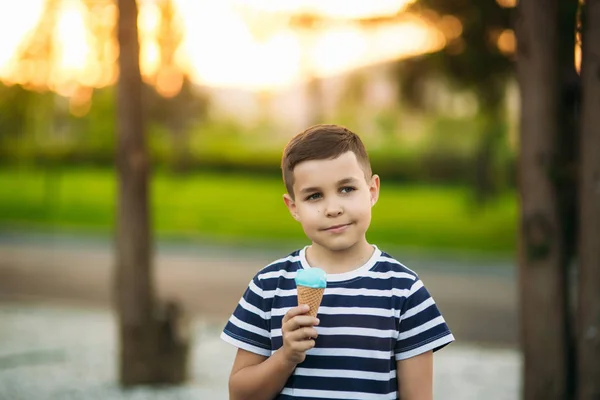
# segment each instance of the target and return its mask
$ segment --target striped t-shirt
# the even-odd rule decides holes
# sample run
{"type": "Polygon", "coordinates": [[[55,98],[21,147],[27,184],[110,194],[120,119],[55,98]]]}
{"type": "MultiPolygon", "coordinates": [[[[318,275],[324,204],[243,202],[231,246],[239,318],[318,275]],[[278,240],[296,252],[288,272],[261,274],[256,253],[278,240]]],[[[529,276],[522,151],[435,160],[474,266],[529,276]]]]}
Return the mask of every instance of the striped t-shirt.
{"type": "MultiPolygon", "coordinates": [[[[435,351],[453,341],[453,336],[433,300],[416,273],[376,248],[369,262],[357,269],[343,274],[327,274],[327,285],[318,314],[320,323],[316,328],[318,334],[315,347],[307,351],[305,360],[297,366],[277,399],[398,399],[396,361],[406,359],[431,350],[435,351]]],[[[289,309],[297,305],[297,292],[294,278],[298,269],[310,267],[306,259],[304,248],[270,264],[257,273],[250,283],[224,329],[221,338],[235,346],[260,355],[269,356],[282,346],[282,318],[289,309]]]]}

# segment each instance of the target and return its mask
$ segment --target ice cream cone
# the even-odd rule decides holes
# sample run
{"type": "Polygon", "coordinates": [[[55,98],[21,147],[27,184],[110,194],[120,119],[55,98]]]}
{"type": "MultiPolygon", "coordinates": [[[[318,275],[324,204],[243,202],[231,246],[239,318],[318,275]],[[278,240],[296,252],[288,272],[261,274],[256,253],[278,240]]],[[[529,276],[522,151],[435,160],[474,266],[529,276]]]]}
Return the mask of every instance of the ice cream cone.
{"type": "Polygon", "coordinates": [[[323,297],[324,288],[314,288],[303,286],[297,286],[297,290],[298,304],[307,304],[310,308],[308,314],[311,316],[316,317],[320,305],[323,297]]]}
{"type": "Polygon", "coordinates": [[[308,314],[314,317],[317,315],[319,307],[321,303],[326,285],[326,275],[324,271],[318,268],[310,268],[308,269],[301,269],[297,271],[295,280],[297,287],[297,291],[298,305],[305,304],[309,305],[310,308],[308,314]]]}

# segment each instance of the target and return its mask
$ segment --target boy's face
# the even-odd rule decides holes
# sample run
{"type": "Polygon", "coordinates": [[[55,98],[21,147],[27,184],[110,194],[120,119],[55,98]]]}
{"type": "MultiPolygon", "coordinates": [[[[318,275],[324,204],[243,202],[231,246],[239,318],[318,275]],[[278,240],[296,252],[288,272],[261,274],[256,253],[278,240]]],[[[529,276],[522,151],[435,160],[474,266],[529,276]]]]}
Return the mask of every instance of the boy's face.
{"type": "Polygon", "coordinates": [[[294,169],[294,183],[293,187],[294,199],[288,194],[284,195],[284,200],[290,212],[295,219],[300,222],[306,235],[314,243],[332,251],[342,251],[350,248],[360,242],[365,240],[365,234],[370,224],[371,218],[371,209],[378,199],[379,189],[379,177],[375,175],[367,182],[364,172],[356,158],[355,154],[349,151],[334,159],[324,160],[311,160],[300,163],[294,169]]]}

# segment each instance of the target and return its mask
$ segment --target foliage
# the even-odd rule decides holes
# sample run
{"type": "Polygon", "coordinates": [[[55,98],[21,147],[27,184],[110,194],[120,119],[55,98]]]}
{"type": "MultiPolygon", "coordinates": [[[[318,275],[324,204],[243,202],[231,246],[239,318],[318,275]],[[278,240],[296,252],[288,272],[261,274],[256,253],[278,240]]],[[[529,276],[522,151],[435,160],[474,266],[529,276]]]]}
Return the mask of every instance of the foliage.
{"type": "Polygon", "coordinates": [[[466,88],[475,92],[484,109],[497,107],[503,96],[504,88],[507,79],[514,75],[512,55],[502,52],[497,43],[502,33],[512,28],[511,19],[514,8],[502,8],[497,0],[420,0],[413,5],[412,11],[425,15],[435,15],[436,22],[444,27],[444,17],[450,17],[460,21],[461,33],[458,37],[451,37],[445,48],[438,52],[401,62],[399,66],[404,98],[415,104],[421,103],[419,88],[424,80],[441,75],[458,88],[466,88]]]}
{"type": "MultiPolygon", "coordinates": [[[[297,243],[305,241],[302,231],[288,214],[281,199],[284,188],[280,178],[258,177],[249,175],[214,173],[173,174],[165,171],[154,171],[151,185],[152,217],[158,237],[203,238],[239,243],[258,241],[266,243],[290,242],[297,243]]],[[[513,251],[515,236],[516,202],[513,192],[506,193],[484,209],[474,209],[465,188],[415,185],[397,185],[383,180],[381,198],[374,210],[372,229],[369,234],[369,240],[382,245],[467,251],[508,252],[513,251]]],[[[28,228],[112,232],[115,217],[114,208],[116,185],[114,171],[107,169],[64,168],[44,171],[37,169],[5,169],[0,169],[0,227],[23,227],[28,228]]]]}

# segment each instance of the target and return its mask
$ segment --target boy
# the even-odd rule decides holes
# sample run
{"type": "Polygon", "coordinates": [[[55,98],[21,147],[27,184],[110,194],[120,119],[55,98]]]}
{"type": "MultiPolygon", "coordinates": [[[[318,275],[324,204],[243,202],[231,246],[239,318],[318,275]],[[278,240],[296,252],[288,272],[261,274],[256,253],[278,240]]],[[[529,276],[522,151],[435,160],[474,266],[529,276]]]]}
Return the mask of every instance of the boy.
{"type": "Polygon", "coordinates": [[[264,267],[253,278],[221,335],[222,339],[238,347],[229,382],[230,400],[313,399],[385,399],[432,400],[433,352],[454,340],[439,310],[416,274],[367,241],[366,232],[371,222],[371,209],[378,199],[380,184],[379,176],[372,174],[368,155],[359,137],[345,128],[335,125],[316,125],[294,137],[285,148],[282,160],[283,179],[288,192],[282,197],[290,213],[301,225],[312,244],[264,267]],[[298,305],[294,278],[298,269],[318,267],[327,272],[327,285],[317,318],[309,317],[307,305],[298,305]]]}

